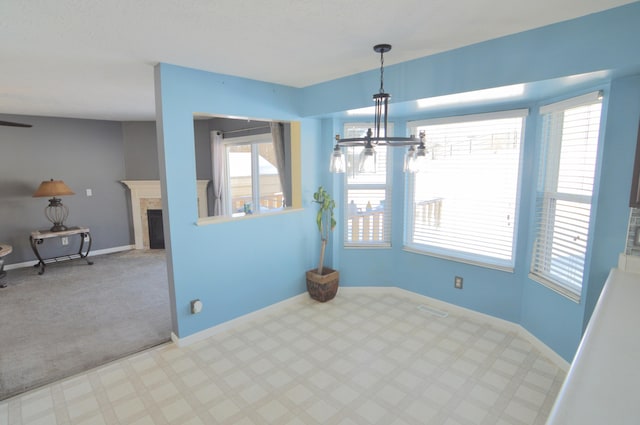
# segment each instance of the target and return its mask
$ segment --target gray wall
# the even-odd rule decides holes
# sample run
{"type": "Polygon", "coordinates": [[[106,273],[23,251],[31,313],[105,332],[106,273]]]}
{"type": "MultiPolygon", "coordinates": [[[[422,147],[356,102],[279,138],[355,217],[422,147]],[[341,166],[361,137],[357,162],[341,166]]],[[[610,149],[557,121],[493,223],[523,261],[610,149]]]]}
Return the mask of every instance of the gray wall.
{"type": "MultiPolygon", "coordinates": [[[[194,120],[194,126],[196,173],[196,178],[200,180],[212,180],[213,173],[212,166],[212,160],[210,132],[208,121],[194,120]]],[[[211,192],[208,196],[211,197],[211,192]]]]}
{"type": "Polygon", "coordinates": [[[124,159],[126,180],[159,180],[159,168],[156,129],[155,121],[149,122],[122,122],[122,129],[124,144],[124,159]]]}
{"type": "MultiPolygon", "coordinates": [[[[62,179],[76,194],[62,198],[63,203],[69,207],[70,213],[66,224],[90,227],[93,238],[93,250],[132,245],[132,233],[130,224],[127,189],[118,181],[125,179],[125,152],[121,122],[7,115],[0,115],[0,120],[15,121],[32,124],[33,128],[21,128],[0,126],[0,243],[12,244],[14,252],[5,258],[7,265],[29,261],[35,259],[29,243],[29,236],[32,231],[51,227],[44,215],[44,209],[48,204],[47,198],[33,198],[32,195],[42,180],[62,179]],[[86,189],[92,189],[93,197],[86,196],[86,189]]],[[[71,239],[69,247],[59,246],[59,239],[44,242],[42,249],[45,254],[62,253],[75,249],[71,239]]]]}

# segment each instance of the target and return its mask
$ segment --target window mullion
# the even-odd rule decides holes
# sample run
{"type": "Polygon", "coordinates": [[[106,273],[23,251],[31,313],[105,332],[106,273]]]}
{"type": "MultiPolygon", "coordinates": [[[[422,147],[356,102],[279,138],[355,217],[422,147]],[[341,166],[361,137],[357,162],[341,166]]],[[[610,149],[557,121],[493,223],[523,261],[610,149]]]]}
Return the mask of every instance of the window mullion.
{"type": "Polygon", "coordinates": [[[251,153],[252,183],[252,200],[253,204],[252,208],[254,212],[259,212],[261,204],[260,203],[260,177],[259,162],[259,158],[258,143],[251,143],[251,153]]]}

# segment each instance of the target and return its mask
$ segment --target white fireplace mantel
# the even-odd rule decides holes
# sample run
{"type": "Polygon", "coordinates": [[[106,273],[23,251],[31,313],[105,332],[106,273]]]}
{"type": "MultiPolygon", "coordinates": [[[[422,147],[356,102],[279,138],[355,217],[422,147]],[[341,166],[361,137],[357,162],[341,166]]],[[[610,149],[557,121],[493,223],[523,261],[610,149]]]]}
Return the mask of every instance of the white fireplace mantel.
{"type": "MultiPolygon", "coordinates": [[[[142,212],[141,205],[141,199],[161,199],[161,189],[159,180],[124,180],[120,182],[124,184],[129,188],[132,210],[132,218],[134,230],[135,246],[136,249],[144,249],[144,241],[142,220],[146,218],[146,210],[142,212]]],[[[207,187],[210,180],[197,180],[197,187],[198,215],[200,218],[208,216],[207,187]]]]}

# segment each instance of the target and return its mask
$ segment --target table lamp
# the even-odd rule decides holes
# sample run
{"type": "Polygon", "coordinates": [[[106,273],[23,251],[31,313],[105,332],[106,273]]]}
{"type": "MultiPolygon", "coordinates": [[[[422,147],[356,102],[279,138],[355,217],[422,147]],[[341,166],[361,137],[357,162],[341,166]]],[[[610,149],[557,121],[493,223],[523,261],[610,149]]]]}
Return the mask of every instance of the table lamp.
{"type": "Polygon", "coordinates": [[[58,196],[74,195],[75,193],[61,180],[52,180],[42,182],[32,197],[52,197],[49,200],[49,204],[45,209],[45,215],[50,222],[54,224],[50,231],[57,232],[67,230],[67,227],[63,224],[69,213],[68,207],[62,204],[61,200],[58,196]]]}

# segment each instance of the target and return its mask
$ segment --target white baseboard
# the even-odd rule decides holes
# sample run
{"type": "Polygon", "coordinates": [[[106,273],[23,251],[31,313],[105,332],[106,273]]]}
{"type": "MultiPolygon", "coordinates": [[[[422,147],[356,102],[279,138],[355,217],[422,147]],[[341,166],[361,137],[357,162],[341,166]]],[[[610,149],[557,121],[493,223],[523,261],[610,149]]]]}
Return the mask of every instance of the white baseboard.
{"type": "Polygon", "coordinates": [[[440,308],[446,309],[475,317],[476,319],[490,323],[491,325],[501,329],[515,332],[530,343],[557,366],[565,372],[568,372],[570,365],[566,360],[532,334],[525,328],[521,325],[513,322],[473,310],[453,304],[401,289],[402,288],[394,288],[400,291],[411,294],[414,296],[421,297],[430,303],[440,308]]]}
{"type": "MultiPolygon", "coordinates": [[[[480,322],[487,323],[502,330],[514,332],[530,343],[559,368],[567,372],[570,366],[568,362],[519,324],[439,300],[397,287],[345,287],[341,286],[338,293],[362,293],[393,294],[414,298],[418,304],[422,303],[438,309],[472,317],[480,322]]],[[[248,321],[256,319],[272,310],[287,304],[308,300],[308,293],[303,293],[277,303],[185,337],[180,339],[173,331],[170,339],[180,347],[189,345],[221,332],[225,331],[248,321]]]]}
{"type": "Polygon", "coordinates": [[[544,355],[552,361],[561,369],[566,373],[569,371],[571,364],[540,340],[523,327],[520,325],[516,324],[520,331],[520,335],[527,340],[544,355]]]}
{"type": "Polygon", "coordinates": [[[135,245],[126,245],[124,246],[116,247],[103,249],[94,251],[91,251],[90,256],[109,254],[119,252],[131,250],[135,249],[135,245]]]}
{"type": "MultiPolygon", "coordinates": [[[[92,257],[101,255],[114,253],[118,252],[131,250],[135,248],[134,245],[124,245],[126,246],[121,246],[92,251],[90,251],[89,257],[92,257]]],[[[26,262],[10,264],[6,264],[4,269],[7,270],[17,269],[20,268],[32,267],[38,262],[37,258],[26,262]]]]}
{"type": "Polygon", "coordinates": [[[256,319],[268,313],[273,310],[281,307],[287,304],[295,303],[308,298],[308,294],[305,292],[255,311],[238,317],[190,335],[180,339],[173,331],[171,334],[171,339],[178,347],[185,347],[214,335],[232,328],[248,321],[256,319]]]}

